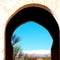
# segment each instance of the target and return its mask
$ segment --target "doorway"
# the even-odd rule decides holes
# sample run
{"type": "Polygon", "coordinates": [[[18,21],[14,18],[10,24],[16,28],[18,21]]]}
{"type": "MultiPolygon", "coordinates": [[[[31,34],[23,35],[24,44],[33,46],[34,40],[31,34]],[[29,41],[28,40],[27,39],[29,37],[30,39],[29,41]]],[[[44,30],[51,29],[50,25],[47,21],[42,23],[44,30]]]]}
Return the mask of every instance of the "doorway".
{"type": "MultiPolygon", "coordinates": [[[[5,36],[6,43],[5,41],[6,45],[6,48],[5,46],[6,50],[6,54],[5,57],[6,55],[6,60],[13,60],[13,47],[11,43],[11,40],[12,34],[17,27],[22,24],[28,21],[33,21],[39,24],[40,24],[48,30],[53,39],[53,42],[51,50],[51,60],[59,60],[59,28],[57,23],[52,14],[48,11],[42,8],[38,7],[38,4],[36,4],[33,6],[25,7],[25,8],[19,11],[18,12],[18,13],[13,16],[8,23],[6,27],[5,36]]],[[[40,7],[40,4],[39,5],[40,7]]],[[[42,5],[41,4],[41,6],[42,6],[42,5]]]]}

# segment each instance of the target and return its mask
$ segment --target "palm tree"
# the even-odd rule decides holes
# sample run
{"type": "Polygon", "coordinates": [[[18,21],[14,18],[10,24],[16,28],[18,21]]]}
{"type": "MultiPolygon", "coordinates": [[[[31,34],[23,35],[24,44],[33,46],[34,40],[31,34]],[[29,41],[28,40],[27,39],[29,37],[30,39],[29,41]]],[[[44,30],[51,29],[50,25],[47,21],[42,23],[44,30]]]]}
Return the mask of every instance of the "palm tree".
{"type": "Polygon", "coordinates": [[[12,44],[15,45],[18,41],[19,43],[19,39],[20,38],[16,37],[16,35],[13,35],[12,38],[12,44]]]}
{"type": "Polygon", "coordinates": [[[13,49],[13,56],[14,60],[15,60],[15,58],[19,51],[21,52],[20,54],[22,54],[22,52],[21,47],[15,44],[18,43],[20,41],[18,37],[15,36],[17,35],[13,35],[12,37],[12,41],[13,49]]]}

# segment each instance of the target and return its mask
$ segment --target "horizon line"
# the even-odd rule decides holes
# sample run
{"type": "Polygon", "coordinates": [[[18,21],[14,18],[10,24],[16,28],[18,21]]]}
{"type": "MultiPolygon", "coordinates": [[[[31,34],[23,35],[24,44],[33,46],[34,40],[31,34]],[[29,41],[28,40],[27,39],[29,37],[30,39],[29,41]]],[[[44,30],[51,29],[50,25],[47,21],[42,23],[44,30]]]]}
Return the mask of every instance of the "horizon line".
{"type": "Polygon", "coordinates": [[[23,50],[22,52],[25,54],[51,54],[51,50],[23,50]]]}

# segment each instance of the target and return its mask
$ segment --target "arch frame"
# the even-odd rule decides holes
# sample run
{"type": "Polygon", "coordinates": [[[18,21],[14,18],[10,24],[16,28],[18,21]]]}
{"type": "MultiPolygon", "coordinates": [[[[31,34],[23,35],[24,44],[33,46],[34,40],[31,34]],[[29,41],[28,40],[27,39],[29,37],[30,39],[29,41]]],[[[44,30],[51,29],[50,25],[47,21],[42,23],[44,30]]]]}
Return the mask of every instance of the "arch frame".
{"type": "Polygon", "coordinates": [[[37,23],[42,25],[43,26],[48,30],[51,35],[53,39],[53,42],[51,50],[51,60],[59,60],[59,28],[57,23],[55,19],[51,13],[51,11],[48,7],[38,4],[30,4],[26,5],[20,8],[14,13],[12,14],[8,20],[7,25],[6,23],[5,37],[5,60],[13,60],[13,48],[11,42],[11,37],[14,30],[20,25],[28,21],[32,21],[37,22],[37,23]],[[44,13],[44,11],[45,11],[45,12],[44,13]],[[36,12],[37,12],[37,13],[36,14],[36,12]],[[23,13],[23,14],[22,15],[22,13],[23,13]],[[40,17],[41,17],[41,18],[40,19],[40,17]]]}

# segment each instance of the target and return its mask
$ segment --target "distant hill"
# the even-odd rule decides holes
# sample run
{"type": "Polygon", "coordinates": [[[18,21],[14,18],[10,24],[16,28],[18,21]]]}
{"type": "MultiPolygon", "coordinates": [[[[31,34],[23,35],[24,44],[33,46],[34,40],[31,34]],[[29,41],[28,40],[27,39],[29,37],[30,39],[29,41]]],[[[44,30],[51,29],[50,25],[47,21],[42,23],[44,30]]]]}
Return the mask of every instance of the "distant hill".
{"type": "Polygon", "coordinates": [[[28,57],[51,57],[51,55],[49,54],[27,54],[28,57]]]}
{"type": "MultiPolygon", "coordinates": [[[[23,55],[27,55],[29,57],[51,57],[51,51],[49,50],[25,50],[24,52],[23,50],[23,55]]],[[[19,51],[16,57],[18,57],[20,52],[19,51]]]]}

